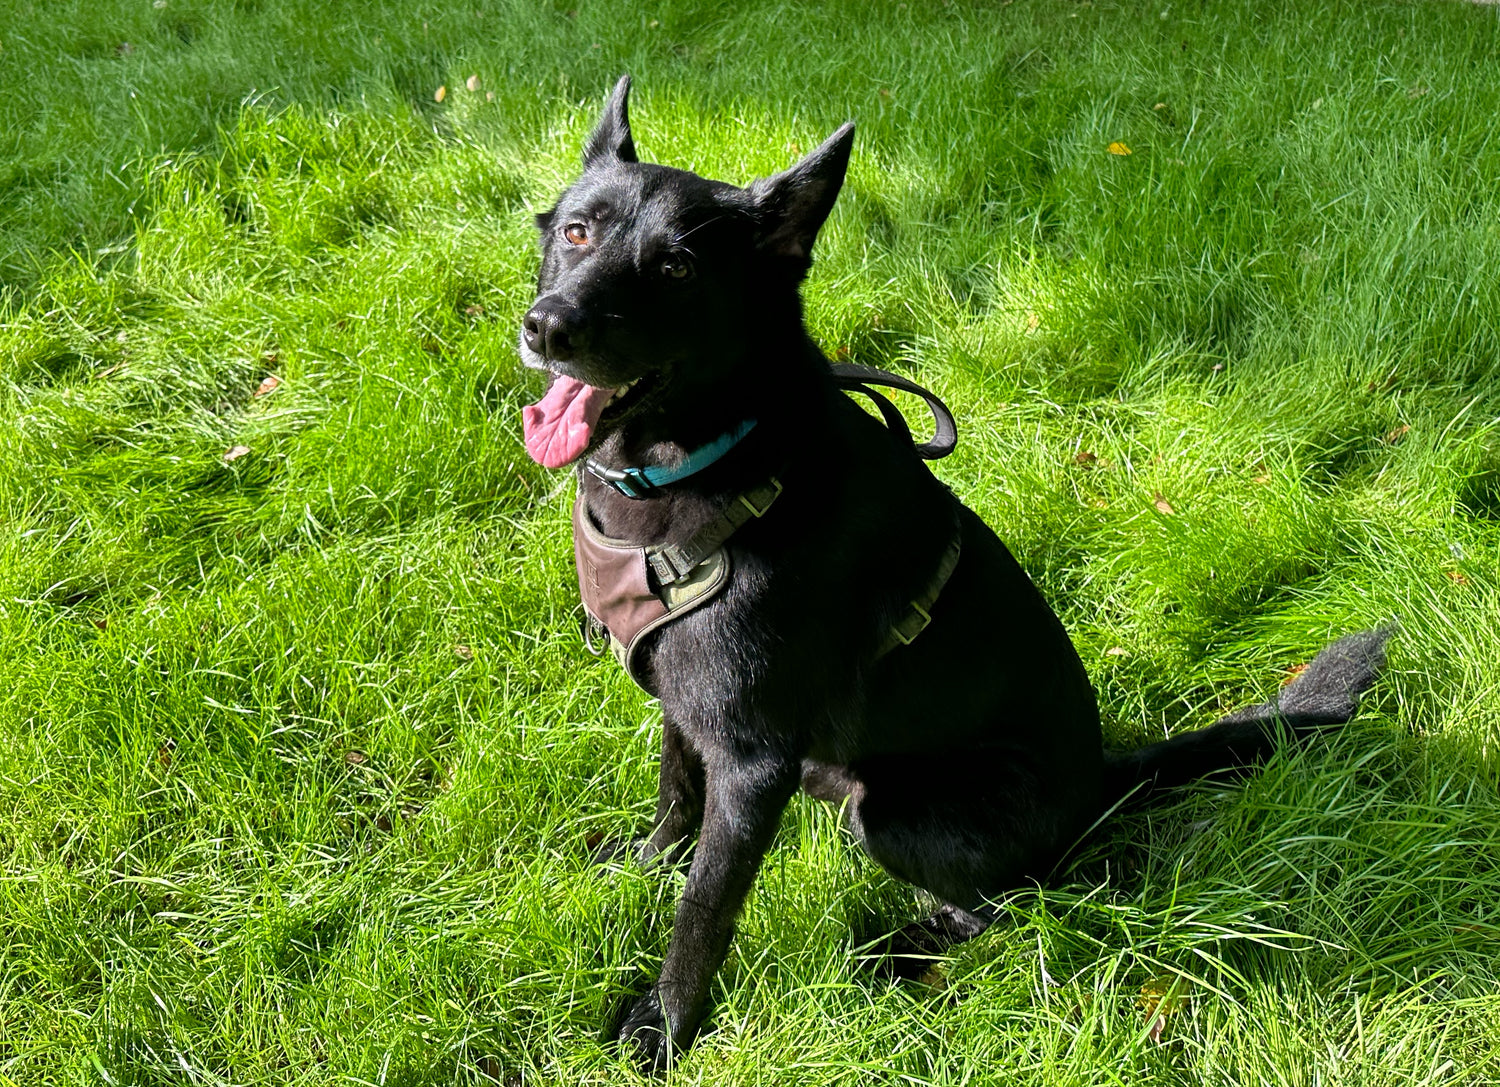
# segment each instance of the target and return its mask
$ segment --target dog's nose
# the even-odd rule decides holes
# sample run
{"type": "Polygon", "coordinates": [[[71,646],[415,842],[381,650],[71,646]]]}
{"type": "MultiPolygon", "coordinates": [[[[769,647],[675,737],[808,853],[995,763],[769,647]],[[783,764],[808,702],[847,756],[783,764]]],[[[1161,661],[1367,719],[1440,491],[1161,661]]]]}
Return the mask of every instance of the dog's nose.
{"type": "Polygon", "coordinates": [[[579,308],[551,296],[537,301],[523,318],[523,337],[528,348],[544,358],[561,361],[573,358],[576,350],[583,346],[586,339],[586,321],[579,308]]]}

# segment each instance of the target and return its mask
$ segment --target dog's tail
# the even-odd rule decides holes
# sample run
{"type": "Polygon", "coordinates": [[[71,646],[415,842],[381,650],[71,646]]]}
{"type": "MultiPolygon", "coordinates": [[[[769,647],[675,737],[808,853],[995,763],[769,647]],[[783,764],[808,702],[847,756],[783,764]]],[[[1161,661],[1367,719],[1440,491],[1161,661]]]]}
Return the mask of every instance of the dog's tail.
{"type": "Polygon", "coordinates": [[[1299,738],[1352,718],[1359,695],[1372,685],[1385,664],[1385,645],[1395,624],[1346,636],[1326,648],[1271,701],[1232,713],[1211,726],[1129,752],[1106,752],[1106,801],[1111,804],[1135,792],[1136,797],[1152,789],[1176,786],[1214,772],[1251,766],[1265,759],[1287,738],[1299,738]]]}

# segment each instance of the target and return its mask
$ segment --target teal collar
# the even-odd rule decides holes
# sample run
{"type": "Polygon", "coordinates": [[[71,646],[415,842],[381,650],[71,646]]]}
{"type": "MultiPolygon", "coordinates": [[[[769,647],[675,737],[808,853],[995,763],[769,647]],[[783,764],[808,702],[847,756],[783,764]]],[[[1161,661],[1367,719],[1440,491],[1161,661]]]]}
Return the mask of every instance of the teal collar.
{"type": "Polygon", "coordinates": [[[631,498],[647,497],[661,487],[680,481],[710,466],[731,450],[756,426],[757,420],[748,419],[716,439],[690,452],[680,465],[673,467],[660,466],[630,467],[619,469],[608,468],[591,459],[585,462],[585,469],[624,496],[631,498]]]}

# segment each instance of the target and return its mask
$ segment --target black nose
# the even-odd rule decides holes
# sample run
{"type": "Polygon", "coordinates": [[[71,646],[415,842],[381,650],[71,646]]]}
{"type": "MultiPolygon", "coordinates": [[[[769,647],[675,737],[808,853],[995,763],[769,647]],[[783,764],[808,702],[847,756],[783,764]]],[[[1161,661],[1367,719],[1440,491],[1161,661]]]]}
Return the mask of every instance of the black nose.
{"type": "Polygon", "coordinates": [[[580,307],[551,295],[537,300],[523,318],[523,335],[527,348],[544,358],[561,361],[573,358],[576,351],[585,346],[587,338],[587,319],[580,307]]]}

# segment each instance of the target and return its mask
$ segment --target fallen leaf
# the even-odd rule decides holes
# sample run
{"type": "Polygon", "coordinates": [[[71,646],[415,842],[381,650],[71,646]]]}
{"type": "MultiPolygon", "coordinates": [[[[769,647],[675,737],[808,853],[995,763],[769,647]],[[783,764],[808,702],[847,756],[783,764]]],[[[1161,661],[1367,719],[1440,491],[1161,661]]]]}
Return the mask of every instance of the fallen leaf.
{"type": "Polygon", "coordinates": [[[1382,439],[1385,444],[1392,445],[1399,443],[1409,432],[1411,428],[1409,424],[1403,424],[1386,433],[1382,439]]]}
{"type": "Polygon", "coordinates": [[[1456,926],[1454,932],[1487,935],[1493,938],[1500,935],[1500,927],[1478,923],[1467,923],[1456,926]]]}
{"type": "Polygon", "coordinates": [[[99,630],[102,631],[108,630],[109,620],[105,617],[93,617],[90,622],[99,630]]]}
{"type": "Polygon", "coordinates": [[[477,91],[480,86],[480,77],[476,74],[471,74],[467,79],[465,83],[466,89],[471,92],[477,91]]]}
{"type": "Polygon", "coordinates": [[[1082,467],[1093,467],[1098,460],[1097,454],[1089,451],[1078,451],[1074,457],[1074,463],[1082,467]]]}
{"type": "Polygon", "coordinates": [[[1304,662],[1292,666],[1287,669],[1281,682],[1281,686],[1286,686],[1292,682],[1308,668],[1308,664],[1304,662]]]}
{"type": "Polygon", "coordinates": [[[357,749],[349,749],[344,756],[344,760],[347,764],[356,766],[368,764],[369,759],[366,753],[357,749]]]}
{"type": "Polygon", "coordinates": [[[440,85],[434,93],[434,100],[439,103],[443,102],[447,95],[447,89],[445,85],[440,85]]]}
{"type": "Polygon", "coordinates": [[[173,760],[173,754],[177,746],[175,740],[168,738],[165,742],[160,745],[157,750],[156,755],[158,763],[163,767],[170,767],[173,760]]]}
{"type": "Polygon", "coordinates": [[[254,397],[258,398],[266,395],[278,387],[280,383],[280,379],[275,374],[268,374],[261,382],[254,393],[254,397]]]}
{"type": "Polygon", "coordinates": [[[1267,473],[1262,473],[1252,477],[1252,482],[1258,484],[1266,484],[1270,482],[1272,477],[1267,473]]]}
{"type": "Polygon", "coordinates": [[[1109,154],[1119,156],[1127,156],[1133,153],[1131,149],[1124,143],[1116,140],[1108,145],[1107,150],[1109,154]]]}
{"type": "Polygon", "coordinates": [[[1159,492],[1154,495],[1153,504],[1158,511],[1166,515],[1171,515],[1175,512],[1173,508],[1163,495],[1159,492]]]}
{"type": "Polygon", "coordinates": [[[1138,1005],[1147,1017],[1147,1036],[1155,1043],[1160,1044],[1167,1016],[1178,1013],[1186,1006],[1189,998],[1180,990],[1184,984],[1181,978],[1173,976],[1152,978],[1142,986],[1138,1000],[1138,1005]]]}
{"type": "Polygon", "coordinates": [[[251,451],[249,447],[244,445],[234,445],[223,453],[222,457],[225,462],[232,462],[242,457],[251,451]]]}
{"type": "Polygon", "coordinates": [[[1470,584],[1470,580],[1460,570],[1445,570],[1445,576],[1454,583],[1460,585],[1466,585],[1470,584]]]}

